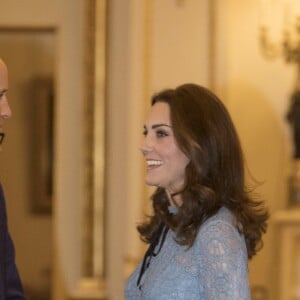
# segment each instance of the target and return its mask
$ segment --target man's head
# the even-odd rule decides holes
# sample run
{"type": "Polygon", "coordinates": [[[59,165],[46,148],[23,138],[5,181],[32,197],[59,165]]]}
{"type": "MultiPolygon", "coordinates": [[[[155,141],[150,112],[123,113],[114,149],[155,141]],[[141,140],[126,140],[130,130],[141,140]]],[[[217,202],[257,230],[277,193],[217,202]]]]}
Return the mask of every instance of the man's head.
{"type": "Polygon", "coordinates": [[[9,106],[7,97],[8,85],[8,74],[6,65],[2,59],[0,57],[0,145],[4,137],[3,129],[3,125],[7,119],[11,117],[11,111],[9,106]]]}

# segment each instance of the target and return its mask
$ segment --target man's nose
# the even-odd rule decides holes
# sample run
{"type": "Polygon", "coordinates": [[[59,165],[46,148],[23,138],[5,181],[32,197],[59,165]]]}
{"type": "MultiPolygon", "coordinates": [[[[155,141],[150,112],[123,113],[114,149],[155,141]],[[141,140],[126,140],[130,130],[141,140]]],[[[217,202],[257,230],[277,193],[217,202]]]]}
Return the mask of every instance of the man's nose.
{"type": "Polygon", "coordinates": [[[0,102],[0,117],[4,119],[7,119],[11,117],[12,115],[12,113],[9,105],[7,101],[7,100],[2,101],[4,102],[0,102]]]}

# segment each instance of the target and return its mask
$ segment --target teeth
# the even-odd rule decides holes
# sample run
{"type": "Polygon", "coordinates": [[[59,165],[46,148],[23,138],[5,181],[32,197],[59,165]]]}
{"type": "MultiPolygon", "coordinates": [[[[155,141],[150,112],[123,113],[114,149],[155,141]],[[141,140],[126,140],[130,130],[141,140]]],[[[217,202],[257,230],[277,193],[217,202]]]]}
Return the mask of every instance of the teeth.
{"type": "Polygon", "coordinates": [[[147,165],[150,166],[155,166],[162,165],[162,162],[157,160],[147,160],[147,165]]]}

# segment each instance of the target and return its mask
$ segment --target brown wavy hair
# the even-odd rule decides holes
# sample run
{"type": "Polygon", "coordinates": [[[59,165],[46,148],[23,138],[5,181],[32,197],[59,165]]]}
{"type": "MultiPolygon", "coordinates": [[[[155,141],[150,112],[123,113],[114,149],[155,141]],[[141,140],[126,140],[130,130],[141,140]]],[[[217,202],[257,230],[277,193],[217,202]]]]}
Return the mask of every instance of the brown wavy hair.
{"type": "Polygon", "coordinates": [[[255,201],[252,197],[250,191],[245,185],[244,159],[239,139],[229,113],[219,98],[209,90],[196,84],[185,84],[173,89],[168,89],[152,96],[152,105],[158,102],[163,102],[168,104],[170,108],[170,117],[177,145],[186,156],[191,159],[185,170],[185,180],[183,189],[175,194],[181,194],[182,203],[177,214],[172,214],[168,211],[169,201],[165,189],[158,187],[152,196],[153,214],[148,220],[138,226],[138,230],[143,241],[150,244],[155,237],[161,225],[165,224],[176,232],[176,242],[181,245],[192,246],[202,223],[217,212],[222,207],[226,207],[236,216],[236,228],[244,235],[249,258],[253,257],[262,245],[262,234],[266,232],[268,215],[262,201],[255,201]]]}

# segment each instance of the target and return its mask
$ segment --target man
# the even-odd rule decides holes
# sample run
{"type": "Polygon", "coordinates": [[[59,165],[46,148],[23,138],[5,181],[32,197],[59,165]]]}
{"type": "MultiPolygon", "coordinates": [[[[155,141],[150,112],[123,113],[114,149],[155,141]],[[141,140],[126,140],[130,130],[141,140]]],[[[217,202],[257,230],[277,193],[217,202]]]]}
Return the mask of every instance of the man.
{"type": "MultiPolygon", "coordinates": [[[[13,243],[10,237],[8,230],[6,211],[4,194],[3,193],[2,187],[0,184],[0,300],[23,300],[25,299],[22,286],[15,262],[15,256],[13,243]]],[[[8,79],[7,68],[5,64],[0,57],[0,148],[4,138],[3,125],[6,120],[11,117],[11,111],[9,106],[7,97],[8,83],[8,79]]]]}

